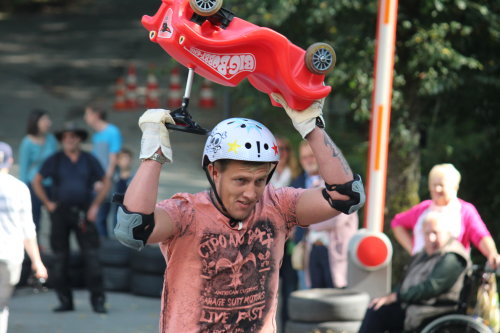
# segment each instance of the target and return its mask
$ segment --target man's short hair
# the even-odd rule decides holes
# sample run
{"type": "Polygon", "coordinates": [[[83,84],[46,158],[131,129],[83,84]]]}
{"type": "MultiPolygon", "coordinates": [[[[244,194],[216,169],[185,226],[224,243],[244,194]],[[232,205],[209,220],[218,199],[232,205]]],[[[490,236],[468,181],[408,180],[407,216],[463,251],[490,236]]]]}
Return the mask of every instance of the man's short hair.
{"type": "Polygon", "coordinates": [[[127,155],[132,158],[133,156],[133,152],[129,149],[125,147],[123,147],[119,152],[119,154],[123,154],[127,155]]]}
{"type": "Polygon", "coordinates": [[[89,105],[89,107],[88,108],[92,111],[90,112],[96,113],[100,120],[106,121],[107,119],[107,113],[103,107],[99,105],[89,105]]]}
{"type": "Polygon", "coordinates": [[[264,162],[248,161],[244,161],[228,159],[221,159],[214,162],[217,164],[220,171],[223,172],[227,169],[228,165],[232,162],[240,162],[246,165],[254,167],[259,167],[265,164],[271,165],[271,162],[264,162]]]}
{"type": "Polygon", "coordinates": [[[446,232],[449,236],[453,236],[451,230],[447,227],[446,222],[446,221],[449,217],[446,213],[439,211],[431,210],[424,215],[422,226],[423,226],[432,221],[433,221],[438,228],[438,229],[446,232]]]}

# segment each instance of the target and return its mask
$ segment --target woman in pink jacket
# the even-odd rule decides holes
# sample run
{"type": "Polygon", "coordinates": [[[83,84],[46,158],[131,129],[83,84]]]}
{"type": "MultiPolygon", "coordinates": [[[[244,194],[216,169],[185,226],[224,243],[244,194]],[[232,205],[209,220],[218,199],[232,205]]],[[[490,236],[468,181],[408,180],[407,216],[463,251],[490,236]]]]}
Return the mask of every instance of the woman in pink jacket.
{"type": "Polygon", "coordinates": [[[471,241],[487,259],[489,264],[495,268],[500,262],[500,257],[492,237],[473,204],[467,202],[458,198],[457,194],[461,176],[457,169],[451,164],[440,164],[434,166],[429,173],[429,189],[432,200],[426,200],[404,212],[397,214],[391,222],[391,226],[398,242],[412,255],[422,250],[424,241],[422,227],[423,219],[429,211],[439,211],[447,216],[447,226],[453,235],[463,244],[465,248],[469,250],[471,241]]]}

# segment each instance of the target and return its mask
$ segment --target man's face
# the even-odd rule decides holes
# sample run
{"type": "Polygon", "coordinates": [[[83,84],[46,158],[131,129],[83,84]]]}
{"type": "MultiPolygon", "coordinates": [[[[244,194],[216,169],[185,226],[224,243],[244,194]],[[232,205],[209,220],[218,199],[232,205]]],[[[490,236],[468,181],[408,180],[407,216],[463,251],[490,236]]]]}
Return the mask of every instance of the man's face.
{"type": "Polygon", "coordinates": [[[265,189],[267,177],[270,170],[270,163],[263,163],[257,166],[249,165],[239,161],[230,161],[225,170],[222,173],[219,166],[213,167],[213,164],[209,165],[209,171],[214,179],[215,186],[222,201],[230,216],[238,220],[243,220],[248,217],[253,210],[256,204],[261,198],[265,189]]]}
{"type": "Polygon", "coordinates": [[[302,145],[299,151],[299,155],[300,163],[305,172],[309,175],[315,175],[319,174],[319,166],[315,157],[312,150],[309,145],[302,145]]]}
{"type": "Polygon", "coordinates": [[[97,115],[91,108],[87,107],[85,110],[84,117],[85,122],[90,126],[91,126],[96,122],[97,116],[97,115]]]}
{"type": "Polygon", "coordinates": [[[62,134],[62,139],[61,141],[63,149],[66,152],[73,152],[79,150],[79,147],[81,140],[79,136],[72,132],[66,132],[62,134]]]}
{"type": "Polygon", "coordinates": [[[440,206],[444,206],[448,204],[451,200],[457,196],[457,188],[455,184],[451,184],[449,180],[445,175],[441,174],[432,174],[429,180],[429,189],[432,201],[436,205],[440,206]]]}
{"type": "Polygon", "coordinates": [[[431,255],[440,250],[448,241],[450,237],[449,231],[445,229],[442,222],[438,222],[435,218],[429,217],[424,221],[423,228],[425,240],[424,248],[427,254],[431,255]]]}

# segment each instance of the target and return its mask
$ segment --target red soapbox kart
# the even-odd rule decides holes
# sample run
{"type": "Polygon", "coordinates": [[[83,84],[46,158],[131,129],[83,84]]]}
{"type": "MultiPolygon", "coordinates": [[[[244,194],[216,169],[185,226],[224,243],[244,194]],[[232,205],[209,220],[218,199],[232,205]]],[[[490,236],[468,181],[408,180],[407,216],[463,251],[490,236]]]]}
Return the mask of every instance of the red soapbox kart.
{"type": "MultiPolygon", "coordinates": [[[[330,45],[323,43],[314,43],[306,51],[290,42],[286,37],[268,28],[258,26],[238,18],[230,11],[222,7],[222,0],[162,0],[162,4],[154,16],[143,15],[142,23],[149,32],[150,40],[157,43],[174,59],[189,69],[189,73],[182,108],[171,112],[177,124],[168,127],[200,134],[206,134],[191,118],[186,109],[192,83],[193,71],[214,82],[227,86],[237,86],[245,77],[257,89],[269,95],[274,92],[280,93],[285,99],[290,107],[296,110],[302,110],[308,107],[313,101],[328,96],[332,87],[324,85],[324,75],[334,68],[336,59],[334,50],[330,45]]],[[[280,105],[271,98],[272,105],[280,105]]]]}

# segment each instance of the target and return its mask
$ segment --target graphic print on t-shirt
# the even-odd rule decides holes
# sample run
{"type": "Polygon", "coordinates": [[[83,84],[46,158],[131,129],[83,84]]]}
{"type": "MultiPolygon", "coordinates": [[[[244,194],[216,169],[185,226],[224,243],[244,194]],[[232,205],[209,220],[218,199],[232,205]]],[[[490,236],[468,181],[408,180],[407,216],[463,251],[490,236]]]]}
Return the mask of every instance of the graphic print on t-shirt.
{"type": "Polygon", "coordinates": [[[271,260],[271,251],[275,233],[274,226],[268,221],[262,221],[257,223],[243,235],[236,232],[228,234],[207,234],[202,237],[198,250],[202,260],[202,272],[201,305],[200,332],[229,332],[238,333],[258,331],[266,314],[269,310],[270,299],[268,299],[269,277],[274,267],[271,260]]]}

